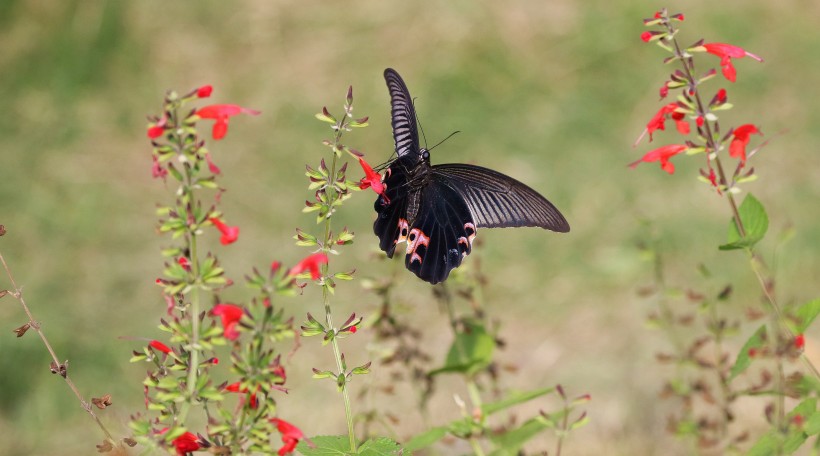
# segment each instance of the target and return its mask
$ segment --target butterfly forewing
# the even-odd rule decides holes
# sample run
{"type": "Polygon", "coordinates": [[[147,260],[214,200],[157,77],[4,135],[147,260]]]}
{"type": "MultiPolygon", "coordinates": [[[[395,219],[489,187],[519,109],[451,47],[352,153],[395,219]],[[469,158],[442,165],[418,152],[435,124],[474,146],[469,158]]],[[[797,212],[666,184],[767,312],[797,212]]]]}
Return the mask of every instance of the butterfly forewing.
{"type": "Polygon", "coordinates": [[[535,226],[559,232],[568,232],[570,228],[567,221],[554,205],[537,192],[524,184],[508,176],[496,171],[478,166],[463,164],[440,164],[432,167],[432,174],[443,177],[443,182],[457,191],[464,199],[475,221],[477,227],[516,227],[535,226]]]}
{"type": "Polygon", "coordinates": [[[391,99],[391,115],[393,135],[395,143],[395,150],[399,158],[408,154],[417,158],[419,152],[419,145],[415,113],[411,97],[407,88],[404,82],[400,76],[395,70],[389,68],[384,71],[384,77],[387,84],[391,99]]]}

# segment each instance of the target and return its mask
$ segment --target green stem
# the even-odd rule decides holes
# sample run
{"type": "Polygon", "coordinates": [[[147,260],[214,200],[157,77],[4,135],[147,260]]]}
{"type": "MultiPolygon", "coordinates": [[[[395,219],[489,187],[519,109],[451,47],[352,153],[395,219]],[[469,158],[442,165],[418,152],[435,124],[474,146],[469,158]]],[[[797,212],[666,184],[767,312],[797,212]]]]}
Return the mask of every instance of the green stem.
{"type": "MultiPolygon", "coordinates": [[[[191,405],[195,400],[199,361],[199,353],[200,349],[199,344],[200,324],[199,315],[200,311],[199,292],[199,288],[195,286],[192,291],[190,313],[192,333],[189,354],[189,370],[187,380],[187,399],[183,404],[179,417],[179,422],[184,424],[186,418],[191,405]]],[[[198,264],[196,235],[191,232],[190,245],[190,262],[192,266],[192,274],[198,282],[199,271],[198,264]]]]}
{"type": "MultiPolygon", "coordinates": [[[[340,196],[331,183],[327,188],[329,210],[325,218],[324,241],[322,246],[322,250],[325,254],[329,253],[332,242],[330,238],[331,232],[331,218],[333,211],[333,207],[335,200],[340,196]]],[[[344,403],[350,448],[353,453],[357,450],[349,393],[346,381],[341,387],[344,403]]],[[[326,322],[328,331],[337,331],[333,325],[332,312],[327,284],[322,284],[322,290],[323,302],[325,310],[326,322]]],[[[339,374],[345,376],[341,355],[336,333],[331,341],[335,359],[339,374]]],[[[331,182],[335,181],[337,161],[338,155],[334,149],[329,177],[331,182]]],[[[336,139],[338,145],[343,129],[343,120],[342,125],[337,132],[336,139]]],[[[323,270],[323,277],[327,277],[329,265],[325,264],[322,268],[323,270]]]]}

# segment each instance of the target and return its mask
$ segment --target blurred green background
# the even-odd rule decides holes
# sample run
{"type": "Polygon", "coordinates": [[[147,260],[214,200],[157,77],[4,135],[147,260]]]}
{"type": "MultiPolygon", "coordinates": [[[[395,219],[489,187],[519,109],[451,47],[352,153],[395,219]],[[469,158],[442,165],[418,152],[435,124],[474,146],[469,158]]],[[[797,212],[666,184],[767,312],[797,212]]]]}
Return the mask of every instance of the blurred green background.
{"type": "MultiPolygon", "coordinates": [[[[625,166],[650,148],[630,146],[659,106],[657,91],[669,72],[659,48],[640,42],[641,20],[666,4],[653,1],[569,0],[488,2],[445,0],[421,2],[189,1],[0,1],[0,13],[0,221],[9,231],[0,241],[0,249],[61,358],[70,360],[70,374],[87,397],[113,393],[115,406],[101,414],[114,432],[126,432],[129,413],[140,410],[142,367],[128,364],[130,351],[142,343],[117,337],[157,337],[156,323],[165,307],[153,282],[163,269],[159,249],[170,241],[155,234],[154,204],[169,199],[169,188],[151,177],[145,115],[158,112],[164,91],[214,84],[212,103],[235,103],[263,111],[263,116],[234,118],[227,139],[210,147],[224,175],[223,211],[243,231],[239,242],[227,249],[210,240],[233,279],[276,258],[290,265],[307,253],[290,239],[297,225],[313,229],[313,217],[300,214],[307,191],[302,170],[327,152],[320,142],[331,133],[312,117],[324,105],[339,113],[347,85],[354,85],[356,115],[369,115],[371,127],[353,132],[346,140],[376,164],[388,159],[392,146],[382,69],[394,66],[408,83],[431,146],[455,130],[462,131],[433,152],[433,162],[473,162],[513,175],[548,196],[567,216],[573,231],[563,236],[534,229],[480,231],[484,244],[466,262],[479,258],[492,281],[485,294],[490,312],[500,319],[507,346],[500,359],[521,369],[503,379],[506,385],[525,389],[561,383],[572,394],[591,393],[590,425],[573,434],[566,449],[571,454],[684,454],[686,447],[664,433],[665,418],[674,408],[656,397],[667,371],[654,361],[654,353],[667,346],[664,338],[644,325],[653,304],[635,292],[651,281],[651,268],[635,246],[651,237],[660,239],[670,284],[714,291],[727,282],[736,284],[732,305],[739,309],[760,299],[742,254],[717,252],[729,222],[728,204],[695,179],[701,159],[678,157],[673,177],[649,163],[631,171],[625,166]],[[714,283],[704,283],[695,271],[702,262],[715,272],[714,283]]],[[[767,59],[762,65],[749,59],[737,60],[738,83],[716,78],[707,89],[726,87],[736,108],[724,115],[724,125],[753,122],[774,141],[752,160],[761,179],[747,186],[768,208],[772,233],[761,249],[775,270],[783,302],[800,302],[816,296],[820,227],[816,203],[820,190],[820,168],[816,166],[820,89],[820,4],[812,1],[692,1],[671,3],[687,15],[681,35],[684,44],[699,39],[735,43],[767,59]],[[797,229],[795,239],[782,246],[774,239],[789,226],[797,229]]],[[[0,301],[4,335],[0,342],[0,454],[91,454],[101,435],[63,383],[48,372],[49,356],[33,332],[17,340],[10,331],[26,321],[17,303],[8,297],[0,301]]],[[[280,400],[280,410],[310,434],[343,432],[343,409],[332,386],[310,382],[310,367],[332,364],[330,353],[308,339],[288,368],[291,393],[280,400]]],[[[368,261],[377,241],[371,232],[373,194],[363,193],[350,200],[338,218],[359,235],[338,264],[355,266],[362,276],[380,276],[383,266],[368,261]]],[[[408,274],[402,293],[418,303],[415,318],[425,321],[430,350],[442,357],[450,336],[446,319],[429,298],[429,286],[408,274]]],[[[356,282],[340,286],[335,300],[339,314],[372,312],[376,300],[360,292],[356,282]]],[[[442,420],[459,416],[451,394],[466,395],[456,381],[433,399],[442,420]]],[[[299,322],[305,310],[321,313],[315,289],[283,303],[299,322]]],[[[382,399],[381,407],[406,417],[399,427],[399,438],[421,429],[415,414],[382,399]]],[[[659,133],[655,145],[678,141],[675,133],[659,133]]],[[[550,438],[532,448],[552,449],[550,438]]],[[[351,353],[364,363],[365,350],[351,353]]],[[[0,288],[11,288],[3,274],[0,288]]]]}

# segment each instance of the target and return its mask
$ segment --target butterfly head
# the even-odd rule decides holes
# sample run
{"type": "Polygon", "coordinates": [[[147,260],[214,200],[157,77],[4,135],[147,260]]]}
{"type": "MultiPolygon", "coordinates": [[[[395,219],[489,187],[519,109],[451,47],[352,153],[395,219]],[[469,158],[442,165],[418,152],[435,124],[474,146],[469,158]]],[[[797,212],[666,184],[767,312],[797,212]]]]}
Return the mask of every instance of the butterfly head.
{"type": "Polygon", "coordinates": [[[420,160],[429,164],[430,160],[430,154],[427,148],[421,148],[420,151],[420,160]]]}

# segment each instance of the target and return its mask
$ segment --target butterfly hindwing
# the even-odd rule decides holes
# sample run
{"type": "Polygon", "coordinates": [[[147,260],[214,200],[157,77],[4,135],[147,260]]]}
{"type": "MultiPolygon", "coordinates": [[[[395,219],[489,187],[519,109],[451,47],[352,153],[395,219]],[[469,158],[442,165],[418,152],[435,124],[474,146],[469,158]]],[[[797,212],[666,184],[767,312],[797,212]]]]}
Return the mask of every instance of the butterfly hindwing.
{"type": "Polygon", "coordinates": [[[410,160],[406,158],[401,158],[394,161],[385,172],[383,179],[385,190],[384,194],[379,196],[374,204],[374,208],[378,214],[374,224],[374,232],[380,239],[380,247],[391,259],[399,239],[406,237],[409,230],[407,216],[408,197],[409,195],[407,182],[410,169],[406,163],[410,160]]]}
{"type": "Polygon", "coordinates": [[[472,216],[466,203],[459,193],[437,176],[431,176],[430,180],[419,192],[419,208],[417,216],[411,222],[406,240],[405,261],[406,267],[420,278],[433,284],[444,281],[452,269],[458,267],[464,257],[470,253],[476,231],[472,216]]]}
{"type": "Polygon", "coordinates": [[[537,192],[524,184],[502,173],[486,168],[465,164],[440,164],[432,167],[432,174],[443,177],[446,185],[450,186],[462,196],[475,220],[476,227],[516,227],[535,226],[558,232],[568,232],[570,228],[567,221],[554,205],[537,192]]]}

